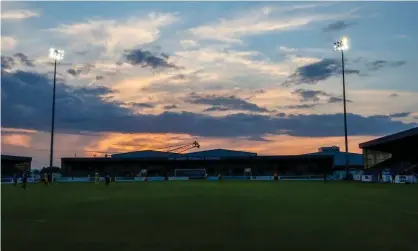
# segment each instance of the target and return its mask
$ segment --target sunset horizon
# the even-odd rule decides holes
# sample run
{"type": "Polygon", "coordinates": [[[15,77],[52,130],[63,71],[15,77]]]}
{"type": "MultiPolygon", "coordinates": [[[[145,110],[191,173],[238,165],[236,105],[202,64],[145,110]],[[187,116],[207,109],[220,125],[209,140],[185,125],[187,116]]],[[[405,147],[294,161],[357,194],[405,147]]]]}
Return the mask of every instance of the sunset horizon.
{"type": "Polygon", "coordinates": [[[47,56],[51,47],[65,51],[64,58],[57,63],[54,153],[53,165],[59,166],[63,157],[99,157],[107,154],[156,149],[168,146],[198,141],[202,147],[191,151],[223,149],[253,152],[262,155],[293,155],[317,152],[320,147],[337,146],[344,152],[344,121],[341,53],[333,49],[333,44],[344,37],[348,37],[348,47],[344,54],[347,110],[348,152],[361,153],[360,143],[418,126],[418,87],[415,74],[418,64],[415,54],[418,42],[418,31],[410,21],[418,9],[417,3],[379,2],[182,2],[102,2],[99,6],[92,2],[2,2],[1,23],[2,82],[1,111],[2,154],[33,157],[32,167],[38,169],[49,165],[52,97],[54,61],[47,56]]]}

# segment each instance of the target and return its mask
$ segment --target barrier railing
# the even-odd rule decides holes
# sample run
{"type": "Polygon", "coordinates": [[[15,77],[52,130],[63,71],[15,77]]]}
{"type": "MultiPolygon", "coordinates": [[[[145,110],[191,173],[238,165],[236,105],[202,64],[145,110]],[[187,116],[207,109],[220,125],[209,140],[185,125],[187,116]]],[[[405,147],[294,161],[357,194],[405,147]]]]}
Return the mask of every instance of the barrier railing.
{"type": "MultiPolygon", "coordinates": [[[[273,181],[275,177],[271,176],[222,176],[222,180],[231,181],[247,181],[273,181]]],[[[92,183],[96,180],[91,177],[61,177],[59,178],[55,178],[52,182],[61,183],[92,183]]],[[[163,181],[167,179],[164,177],[116,177],[114,182],[126,182],[163,181]]],[[[313,176],[279,176],[278,179],[280,181],[320,181],[325,178],[322,176],[311,175],[313,176]]],[[[355,179],[364,182],[391,182],[391,177],[384,177],[383,181],[378,180],[376,176],[370,175],[362,175],[360,176],[356,176],[355,179]]],[[[412,175],[397,175],[395,179],[395,183],[418,183],[418,178],[412,175]]],[[[188,177],[168,177],[168,181],[184,181],[193,180],[188,177]]],[[[9,177],[2,177],[1,180],[1,184],[13,184],[13,178],[9,177]]],[[[39,183],[41,179],[32,177],[28,179],[28,183],[39,183]]],[[[209,181],[217,181],[219,180],[218,176],[208,176],[207,179],[209,181]]],[[[331,175],[327,176],[327,180],[340,180],[331,175]]],[[[100,177],[99,180],[101,182],[105,181],[104,177],[100,177]]],[[[19,179],[18,183],[21,183],[21,179],[19,179]]]]}

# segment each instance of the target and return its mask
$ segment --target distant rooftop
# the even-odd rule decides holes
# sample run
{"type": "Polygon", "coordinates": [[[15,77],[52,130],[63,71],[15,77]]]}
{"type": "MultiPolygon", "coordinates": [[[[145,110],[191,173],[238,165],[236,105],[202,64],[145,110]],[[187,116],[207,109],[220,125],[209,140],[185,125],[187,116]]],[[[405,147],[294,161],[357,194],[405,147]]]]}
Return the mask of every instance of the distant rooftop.
{"type": "Polygon", "coordinates": [[[341,152],[339,147],[337,146],[333,146],[329,147],[319,147],[318,152],[306,154],[307,155],[325,156],[323,155],[333,156],[334,160],[334,165],[337,166],[343,166],[345,165],[346,155],[348,158],[348,164],[351,166],[363,166],[364,162],[363,156],[362,154],[354,153],[350,153],[341,152]]]}
{"type": "Polygon", "coordinates": [[[31,162],[32,161],[32,157],[21,156],[5,155],[2,154],[1,157],[2,162],[3,160],[14,161],[27,161],[31,162]]]}

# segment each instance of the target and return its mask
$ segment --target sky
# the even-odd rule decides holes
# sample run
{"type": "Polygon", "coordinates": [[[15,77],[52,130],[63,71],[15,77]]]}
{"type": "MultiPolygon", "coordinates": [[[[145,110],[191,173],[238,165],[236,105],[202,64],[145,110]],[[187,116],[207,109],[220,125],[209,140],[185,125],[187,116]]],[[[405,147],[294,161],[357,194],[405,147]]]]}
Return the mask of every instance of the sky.
{"type": "Polygon", "coordinates": [[[7,2],[1,1],[1,126],[2,154],[33,156],[32,167],[38,168],[49,165],[49,153],[54,63],[48,56],[49,47],[65,50],[64,58],[57,65],[54,165],[59,166],[61,157],[90,156],[148,149],[198,141],[202,150],[220,148],[256,152],[261,155],[297,154],[315,152],[319,147],[336,145],[343,149],[344,141],[341,53],[333,50],[333,43],[345,35],[349,38],[349,49],[344,51],[349,145],[350,152],[361,152],[357,144],[385,135],[416,127],[418,123],[418,85],[415,75],[418,68],[418,2],[128,2],[7,2]]]}

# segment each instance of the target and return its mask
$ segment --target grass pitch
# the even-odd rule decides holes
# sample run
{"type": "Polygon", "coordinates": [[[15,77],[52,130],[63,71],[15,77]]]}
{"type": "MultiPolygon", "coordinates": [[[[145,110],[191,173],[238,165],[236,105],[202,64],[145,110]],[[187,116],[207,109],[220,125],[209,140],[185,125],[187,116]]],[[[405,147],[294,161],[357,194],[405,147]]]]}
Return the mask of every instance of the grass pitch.
{"type": "Polygon", "coordinates": [[[375,250],[388,250],[418,250],[418,185],[412,185],[344,183],[300,182],[292,181],[288,182],[224,181],[173,181],[167,182],[112,183],[109,188],[102,184],[55,184],[49,187],[39,184],[30,185],[27,191],[11,185],[2,185],[2,225],[1,232],[3,251],[23,250],[60,250],[64,251],[101,250],[129,250],[142,251],[195,250],[199,251],[212,250],[375,250]]]}

